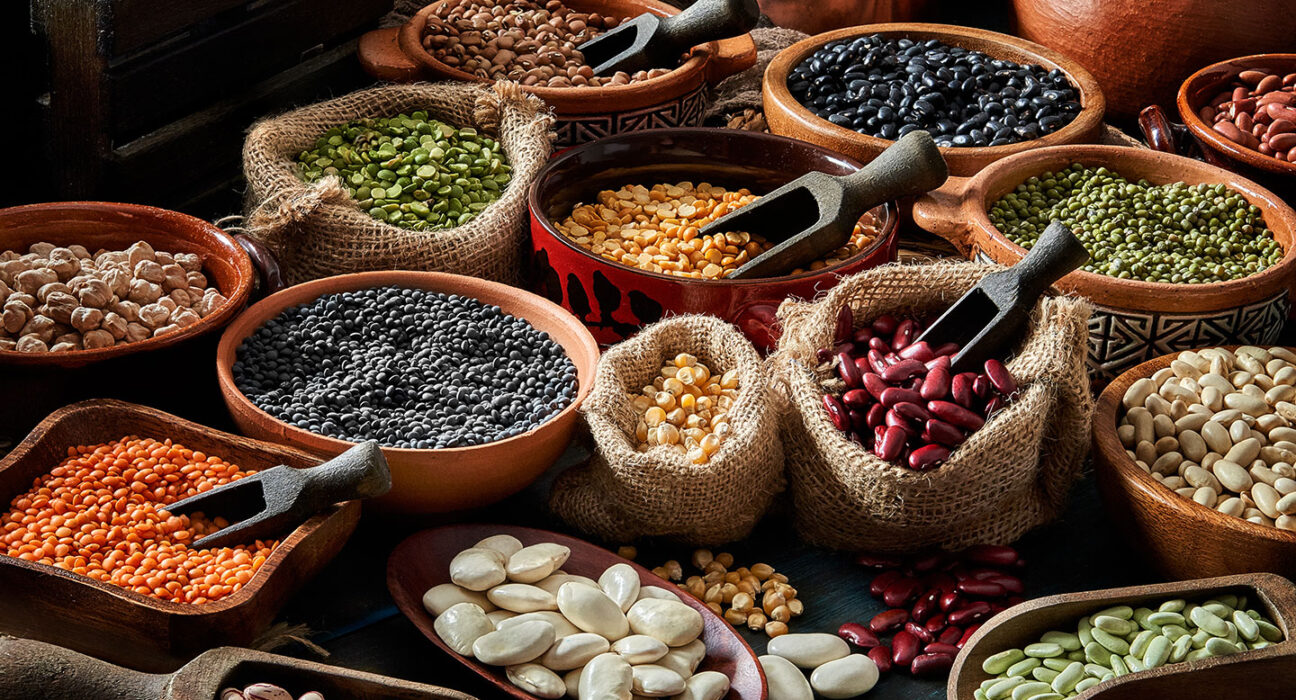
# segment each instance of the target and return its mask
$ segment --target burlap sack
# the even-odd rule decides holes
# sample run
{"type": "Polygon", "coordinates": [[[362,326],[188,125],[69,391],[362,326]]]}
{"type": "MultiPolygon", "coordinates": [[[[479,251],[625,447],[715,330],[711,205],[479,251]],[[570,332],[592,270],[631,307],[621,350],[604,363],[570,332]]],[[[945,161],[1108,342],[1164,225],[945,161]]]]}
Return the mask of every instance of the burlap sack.
{"type": "Polygon", "coordinates": [[[648,326],[635,337],[611,348],[600,360],[593,389],[581,408],[596,445],[589,464],[561,473],[552,490],[551,507],[563,520],[583,531],[612,542],[626,542],[642,536],[664,536],[693,545],[716,545],[745,538],[783,487],[783,452],[779,439],[776,400],[761,359],[751,343],[733,326],[709,316],[679,316],[648,326]],[[656,379],[663,363],[681,352],[693,353],[715,373],[738,369],[739,395],[729,414],[733,431],[706,465],[695,465],[665,446],[637,453],[634,432],[638,416],[628,397],[656,379]]]}
{"type": "Polygon", "coordinates": [[[946,262],[928,265],[889,265],[846,278],[818,302],[784,301],[777,314],[785,330],[771,363],[789,404],[784,413],[783,436],[798,531],[809,543],[841,549],[895,552],[934,546],[958,548],[977,543],[1008,543],[1059,514],[1087,453],[1089,425],[1093,407],[1085,366],[1089,302],[1069,297],[1044,298],[1033,311],[1030,331],[1018,345],[1006,364],[1022,388],[1018,397],[959,447],[946,464],[926,474],[886,462],[844,437],[832,425],[823,406],[821,383],[833,373],[829,367],[816,367],[816,349],[831,345],[839,307],[849,304],[858,323],[886,313],[932,320],[996,266],[946,262]]]}
{"type": "Polygon", "coordinates": [[[377,86],[259,121],[251,129],[244,146],[243,163],[248,186],[243,229],[270,246],[278,258],[288,284],[344,273],[394,269],[450,272],[509,283],[517,283],[528,225],[526,196],[529,184],[550,154],[552,118],[543,102],[509,82],[486,86],[473,83],[448,82],[377,86]],[[360,208],[335,176],[308,185],[300,179],[294,159],[329,128],[360,118],[390,116],[424,109],[432,116],[455,125],[477,127],[500,141],[512,167],[512,178],[500,198],[463,226],[438,231],[412,231],[377,221],[360,208]]]}

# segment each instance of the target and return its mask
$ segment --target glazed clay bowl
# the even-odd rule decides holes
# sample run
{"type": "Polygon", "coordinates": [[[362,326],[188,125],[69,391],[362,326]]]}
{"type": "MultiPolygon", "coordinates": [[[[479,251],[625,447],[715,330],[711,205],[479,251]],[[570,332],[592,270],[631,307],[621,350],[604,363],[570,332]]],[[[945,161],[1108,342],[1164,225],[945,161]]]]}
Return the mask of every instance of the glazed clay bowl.
{"type": "MultiPolygon", "coordinates": [[[[527,86],[523,88],[552,106],[559,121],[555,126],[558,145],[571,145],[622,132],[663,127],[700,125],[704,116],[706,88],[756,63],[756,48],[749,34],[695,46],[681,65],[664,76],[620,86],[558,88],[527,86]]],[[[491,81],[452,67],[436,59],[421,43],[428,17],[445,2],[440,0],[421,9],[402,28],[373,31],[363,37],[358,50],[363,67],[376,78],[402,82],[425,80],[491,81]]],[[[648,12],[664,17],[680,13],[680,9],[659,0],[573,0],[563,3],[573,10],[629,19],[648,12]]]]}
{"type": "Polygon", "coordinates": [[[1256,572],[1271,572],[1296,579],[1296,532],[1254,523],[1224,514],[1178,495],[1138,467],[1127,454],[1117,435],[1118,421],[1123,414],[1122,397],[1134,382],[1171,365],[1178,352],[1145,362],[1120,375],[1100,395],[1093,420],[1092,435],[1095,475],[1108,512],[1118,521],[1155,568],[1167,577],[1210,576],[1256,572]]]}
{"type": "Polygon", "coordinates": [[[1127,369],[1152,357],[1213,344],[1271,344],[1276,341],[1290,308],[1290,292],[1296,270],[1296,213],[1273,193],[1234,173],[1188,158],[1137,148],[1083,145],[1055,147],[1024,152],[992,164],[972,178],[951,178],[944,186],[921,197],[914,205],[914,218],[918,225],[949,240],[967,257],[1011,266],[1023,257],[1026,250],[1006,238],[991,223],[986,213],[990,205],[1033,175],[1064,169],[1077,162],[1091,167],[1104,166],[1130,180],[1145,179],[1153,183],[1223,183],[1262,210],[1264,220],[1286,253],[1279,263],[1241,280],[1195,285],[1180,285],[1120,279],[1083,271],[1070,272],[1055,284],[1059,289],[1091,299],[1096,309],[1089,323],[1089,366],[1094,382],[1105,383],[1127,369]]]}
{"type": "Polygon", "coordinates": [[[651,185],[684,181],[706,182],[732,189],[745,187],[759,195],[813,170],[840,176],[858,169],[858,162],[814,145],[782,137],[740,130],[703,128],[655,130],[617,135],[571,149],[548,162],[538,174],[528,194],[534,262],[533,288],[578,316],[604,346],[620,341],[647,324],[673,314],[706,313],[736,324],[759,348],[773,349],[778,334],[774,312],[783,300],[792,296],[809,299],[835,285],[839,277],[896,260],[897,220],[895,203],[887,203],[868,212],[881,234],[870,248],[838,265],[795,275],[749,280],[705,280],[645,271],[614,262],[585,249],[558,231],[556,224],[568,216],[577,204],[595,201],[599,191],[634,184],[651,185]]]}
{"type": "Polygon", "coordinates": [[[949,45],[980,51],[996,58],[1011,60],[1020,64],[1037,64],[1050,70],[1060,69],[1079,92],[1082,110],[1073,121],[1056,131],[1033,140],[991,147],[940,147],[952,175],[970,176],[994,161],[1029,150],[1055,145],[1095,142],[1101,132],[1105,101],[1096,81],[1086,70],[1073,61],[1052,50],[1019,38],[979,29],[939,24],[909,23],[890,23],[851,27],[823,33],[798,42],[780,52],[770,64],[764,75],[762,91],[765,115],[771,132],[808,141],[864,162],[870,161],[892,144],[891,140],[865,135],[818,117],[794,98],[788,87],[788,78],[793,69],[826,43],[874,34],[890,38],[908,38],[917,41],[935,39],[949,45]]]}
{"type": "Polygon", "coordinates": [[[324,457],[336,456],[357,443],[316,434],[281,421],[253,404],[234,383],[232,368],[242,341],[287,308],[306,303],[326,294],[384,286],[414,288],[465,296],[493,305],[549,334],[565,351],[577,369],[578,391],[573,402],[536,428],[507,439],[470,447],[435,449],[382,448],[391,472],[393,486],[389,493],[369,502],[375,507],[388,512],[412,514],[449,512],[492,504],[524,488],[555,463],[570,442],[577,423],[577,410],[592,385],[599,349],[585,327],[563,309],[536,295],[499,283],[444,273],[396,271],[380,271],[333,276],[292,286],[252,306],[225,330],[217,350],[217,371],[225,403],[240,431],[252,437],[288,445],[324,457]]]}

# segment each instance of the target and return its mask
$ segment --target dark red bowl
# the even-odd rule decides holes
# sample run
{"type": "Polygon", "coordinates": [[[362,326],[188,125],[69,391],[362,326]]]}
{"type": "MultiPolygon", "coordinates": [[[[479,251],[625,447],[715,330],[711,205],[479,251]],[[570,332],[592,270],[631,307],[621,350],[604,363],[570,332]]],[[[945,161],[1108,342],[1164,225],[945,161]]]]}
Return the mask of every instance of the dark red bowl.
{"type": "Polygon", "coordinates": [[[686,181],[711,183],[733,189],[745,187],[759,195],[813,170],[841,176],[861,167],[857,161],[815,145],[785,137],[731,129],[683,128],[632,132],[590,142],[561,153],[542,168],[530,189],[533,289],[568,309],[585,323],[600,344],[613,344],[631,335],[644,325],[673,314],[708,313],[736,324],[759,348],[772,349],[778,337],[774,310],[788,297],[811,298],[835,285],[840,277],[894,261],[897,253],[897,209],[894,201],[872,209],[881,234],[871,247],[838,265],[795,275],[749,280],[701,280],[645,271],[611,262],[577,245],[558,232],[553,222],[567,216],[578,203],[593,201],[599,191],[628,185],[686,181]]]}

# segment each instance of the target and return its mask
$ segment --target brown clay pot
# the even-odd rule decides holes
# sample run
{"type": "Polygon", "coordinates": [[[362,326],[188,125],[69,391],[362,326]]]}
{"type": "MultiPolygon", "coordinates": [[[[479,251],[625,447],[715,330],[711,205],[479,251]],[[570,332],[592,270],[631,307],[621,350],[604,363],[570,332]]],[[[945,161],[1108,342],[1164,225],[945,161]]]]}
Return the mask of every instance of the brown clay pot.
{"type": "Polygon", "coordinates": [[[803,0],[759,0],[760,9],[776,26],[800,31],[811,35],[846,27],[867,24],[891,22],[911,22],[920,20],[931,3],[927,0],[816,0],[810,3],[803,0]]]}
{"type": "Polygon", "coordinates": [[[936,39],[949,45],[980,51],[994,57],[1063,71],[1079,92],[1083,109],[1070,124],[1038,139],[993,147],[939,148],[952,175],[970,176],[992,162],[1020,152],[1055,145],[1093,142],[1099,137],[1106,103],[1097,83],[1088,72],[1073,61],[1049,49],[1015,37],[978,29],[941,24],[898,23],[858,26],[819,34],[792,45],[778,54],[765,71],[762,90],[766,120],[772,133],[808,141],[868,163],[894,142],[889,140],[861,134],[818,117],[794,98],[787,86],[788,77],[793,69],[820,47],[834,41],[872,34],[918,40],[936,39]]]}
{"type": "Polygon", "coordinates": [[[992,203],[1027,179],[1046,171],[1057,171],[1078,162],[1090,166],[1104,166],[1131,180],[1146,179],[1151,182],[1223,183],[1263,210],[1264,219],[1286,252],[1280,263],[1244,279],[1209,284],[1183,285],[1126,280],[1078,270],[1063,277],[1055,287],[1091,299],[1096,307],[1090,322],[1089,360],[1091,376],[1096,382],[1106,382],[1132,366],[1156,356],[1213,343],[1265,344],[1275,342],[1289,311],[1291,287],[1296,277],[1296,213],[1273,193],[1234,173],[1188,158],[1143,149],[1088,145],[1056,147],[1025,152],[992,164],[972,178],[951,178],[944,186],[919,198],[913,209],[914,219],[920,227],[946,238],[968,257],[1010,265],[1023,258],[1026,250],[1006,238],[990,222],[986,212],[992,203]]]}
{"type": "Polygon", "coordinates": [[[523,319],[561,344],[577,369],[578,393],[572,403],[535,429],[507,439],[472,447],[437,449],[383,448],[392,476],[392,491],[369,502],[377,509],[402,513],[434,513],[460,510],[492,504],[526,487],[554,463],[570,443],[577,421],[577,409],[591,388],[599,350],[587,329],[572,315],[544,298],[504,284],[457,275],[430,272],[382,271],[333,276],[293,286],[252,306],[225,330],[217,350],[217,372],[225,403],[241,432],[256,438],[288,445],[325,457],[336,456],[357,443],[315,434],[277,419],[254,405],[235,385],[231,369],[242,341],[285,309],[313,300],[325,294],[392,285],[461,295],[499,306],[504,312],[523,319]]]}

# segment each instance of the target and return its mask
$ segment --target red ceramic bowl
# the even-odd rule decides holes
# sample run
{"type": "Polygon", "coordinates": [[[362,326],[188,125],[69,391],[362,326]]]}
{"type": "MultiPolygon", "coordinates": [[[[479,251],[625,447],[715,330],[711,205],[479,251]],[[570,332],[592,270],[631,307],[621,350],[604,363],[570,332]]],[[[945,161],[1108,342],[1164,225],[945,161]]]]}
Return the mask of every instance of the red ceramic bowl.
{"type": "Polygon", "coordinates": [[[870,248],[835,266],[794,275],[750,280],[702,280],[640,270],[609,261],[575,244],[558,232],[554,222],[564,219],[578,203],[594,201],[598,192],[631,184],[651,185],[668,182],[707,182],[733,189],[745,187],[760,195],[813,170],[839,176],[859,169],[859,162],[810,143],[773,135],[729,129],[690,128],[649,130],[608,137],[567,150],[551,160],[538,174],[529,191],[533,255],[533,288],[581,318],[600,344],[609,345],[628,337],[644,325],[674,314],[703,313],[735,323],[759,348],[772,349],[778,337],[774,311],[786,297],[811,298],[836,284],[838,278],[896,260],[898,211],[893,201],[870,210],[881,234],[870,248]]]}

